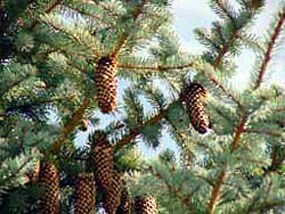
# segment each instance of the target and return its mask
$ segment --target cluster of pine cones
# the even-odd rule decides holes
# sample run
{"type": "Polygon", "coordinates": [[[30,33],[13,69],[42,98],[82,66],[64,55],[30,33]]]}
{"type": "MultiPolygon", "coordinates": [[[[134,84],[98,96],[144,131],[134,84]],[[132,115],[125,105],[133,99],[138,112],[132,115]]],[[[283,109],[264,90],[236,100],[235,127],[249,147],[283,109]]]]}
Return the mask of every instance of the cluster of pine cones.
{"type": "MultiPolygon", "coordinates": [[[[109,113],[114,111],[116,107],[117,87],[117,82],[118,64],[116,56],[107,56],[102,58],[98,61],[97,66],[95,80],[95,84],[97,92],[97,101],[99,107],[103,113],[109,113]]],[[[205,110],[204,103],[206,99],[207,95],[207,91],[201,84],[197,83],[191,83],[186,86],[180,95],[180,102],[186,105],[186,111],[190,118],[193,128],[201,134],[205,134],[211,126],[210,119],[205,110]]]]}
{"type": "Polygon", "coordinates": [[[113,159],[113,149],[108,141],[105,133],[100,131],[96,131],[93,136],[93,142],[91,151],[91,155],[93,160],[94,172],[97,187],[103,194],[103,206],[105,210],[108,214],[130,214],[133,206],[137,214],[157,214],[156,199],[152,196],[140,196],[138,201],[136,197],[136,199],[134,203],[126,186],[123,179],[123,173],[115,169],[113,159]]]}
{"type": "MultiPolygon", "coordinates": [[[[118,171],[114,168],[113,157],[113,149],[109,143],[106,134],[100,131],[95,131],[91,148],[91,157],[93,169],[93,173],[87,173],[79,174],[77,177],[74,188],[74,214],[92,214],[96,213],[95,209],[96,205],[96,190],[99,190],[102,194],[103,207],[107,214],[129,214],[134,211],[138,214],[157,214],[158,212],[155,198],[151,195],[141,196],[132,199],[123,179],[123,173],[118,171]]],[[[54,164],[48,163],[41,163],[34,171],[28,175],[30,182],[34,183],[38,182],[43,188],[43,193],[41,201],[41,209],[43,214],[60,214],[60,180],[58,171],[54,164]]]]}

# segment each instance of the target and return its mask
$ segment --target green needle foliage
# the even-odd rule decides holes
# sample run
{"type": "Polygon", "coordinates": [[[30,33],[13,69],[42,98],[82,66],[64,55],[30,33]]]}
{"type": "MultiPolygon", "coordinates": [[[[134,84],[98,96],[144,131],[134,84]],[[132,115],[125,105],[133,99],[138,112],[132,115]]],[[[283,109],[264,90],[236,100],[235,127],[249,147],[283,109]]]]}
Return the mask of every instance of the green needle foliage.
{"type": "Polygon", "coordinates": [[[87,201],[96,202],[96,212],[101,214],[105,210],[118,210],[109,214],[134,213],[141,207],[133,207],[135,198],[152,195],[151,200],[139,206],[150,206],[159,213],[165,214],[208,213],[285,213],[285,207],[285,93],[283,88],[266,80],[275,57],[282,51],[285,32],[285,5],[281,3],[265,35],[254,35],[249,29],[255,25],[255,21],[263,12],[266,2],[262,0],[210,0],[209,5],[217,15],[210,28],[195,30],[197,38],[206,48],[201,55],[194,55],[183,47],[172,25],[171,0],[21,0],[0,2],[0,209],[0,213],[42,213],[43,205],[48,208],[43,193],[51,199],[41,181],[41,166],[46,164],[53,168],[49,172],[57,182],[50,181],[48,175],[43,179],[55,195],[59,195],[60,209],[52,207],[55,213],[75,213],[77,196],[74,190],[78,176],[99,173],[94,183],[76,187],[82,192],[87,191],[89,197],[87,201]],[[98,106],[97,75],[100,66],[109,71],[100,76],[111,88],[118,80],[116,110],[107,114],[102,112],[98,106]],[[244,90],[236,89],[230,84],[239,64],[235,59],[248,49],[254,52],[256,61],[250,73],[251,77],[244,90]],[[145,146],[155,149],[168,146],[174,141],[176,150],[165,149],[156,160],[142,155],[140,150],[145,146]],[[100,58],[114,56],[116,67],[109,70],[109,64],[98,66],[100,58]],[[207,133],[199,133],[193,128],[201,125],[202,118],[209,118],[210,123],[206,123],[207,133]],[[194,82],[204,92],[194,91],[195,95],[185,93],[194,82]],[[105,168],[97,165],[94,161],[102,162],[105,168]],[[94,192],[93,199],[89,192],[94,192]]]}

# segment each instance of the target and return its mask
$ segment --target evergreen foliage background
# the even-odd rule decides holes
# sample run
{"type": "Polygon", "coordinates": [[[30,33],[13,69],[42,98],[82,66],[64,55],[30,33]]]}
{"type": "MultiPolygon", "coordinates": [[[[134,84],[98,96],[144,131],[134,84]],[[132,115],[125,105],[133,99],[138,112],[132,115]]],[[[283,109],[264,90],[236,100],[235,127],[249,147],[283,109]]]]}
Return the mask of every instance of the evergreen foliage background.
{"type": "MultiPolygon", "coordinates": [[[[194,54],[182,46],[172,25],[171,0],[23,0],[14,1],[0,2],[0,163],[0,213],[79,213],[79,207],[99,213],[113,200],[119,200],[120,207],[113,213],[130,213],[124,208],[135,203],[124,203],[123,195],[131,200],[149,194],[155,196],[159,213],[285,213],[285,145],[284,138],[285,116],[285,88],[265,80],[277,54],[284,50],[285,20],[285,6],[282,0],[267,32],[256,36],[248,29],[255,25],[254,21],[263,11],[266,1],[261,0],[209,1],[209,6],[218,16],[209,29],[195,29],[198,41],[206,47],[202,54],[194,54]],[[98,107],[98,92],[95,86],[98,63],[101,57],[115,55],[118,65],[118,95],[116,112],[104,115],[98,107]],[[211,128],[205,135],[195,131],[191,123],[193,116],[179,98],[185,89],[194,82],[199,83],[208,91],[208,97],[202,105],[211,121],[211,128]],[[233,59],[249,49],[255,51],[256,61],[253,68],[243,72],[252,74],[250,80],[243,91],[233,87],[230,81],[237,71],[237,62],[233,59]],[[156,159],[147,160],[140,156],[138,144],[145,144],[153,148],[165,143],[166,135],[176,142],[179,152],[179,156],[168,148],[156,159]],[[48,199],[50,195],[59,195],[60,211],[56,209],[49,210],[48,199]],[[76,143],[76,135],[87,132],[89,137],[81,148],[76,143]],[[54,178],[49,187],[42,185],[50,182],[47,173],[54,178]],[[84,201],[78,192],[86,192],[84,201]],[[95,207],[87,208],[93,202],[95,207]],[[109,185],[108,175],[112,181],[109,185]]],[[[152,199],[141,205],[156,208],[152,199]]],[[[138,212],[137,206],[131,212],[138,212]]]]}

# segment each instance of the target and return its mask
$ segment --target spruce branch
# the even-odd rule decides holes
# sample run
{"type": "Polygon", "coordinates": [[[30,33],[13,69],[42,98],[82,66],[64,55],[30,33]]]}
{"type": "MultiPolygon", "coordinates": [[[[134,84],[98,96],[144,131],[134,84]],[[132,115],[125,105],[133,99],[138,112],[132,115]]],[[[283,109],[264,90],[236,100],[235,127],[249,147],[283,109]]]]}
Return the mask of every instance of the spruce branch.
{"type": "MultiPolygon", "coordinates": [[[[62,1],[63,0],[55,0],[54,2],[47,7],[44,11],[45,13],[49,13],[57,7],[62,1]]],[[[32,31],[39,23],[40,25],[40,21],[39,20],[35,20],[28,29],[28,30],[32,31]]]]}
{"type": "Polygon", "coordinates": [[[272,57],[272,53],[277,40],[282,30],[282,27],[285,21],[285,10],[284,10],[280,13],[279,18],[279,19],[269,41],[266,51],[264,54],[263,60],[260,68],[258,73],[258,77],[255,84],[254,89],[255,90],[259,88],[262,82],[267,68],[270,61],[272,57]]]}
{"type": "Polygon", "coordinates": [[[74,6],[69,4],[64,6],[67,7],[67,8],[76,12],[82,15],[90,18],[96,20],[100,20],[102,22],[106,22],[106,23],[103,23],[107,26],[105,27],[113,27],[116,25],[113,23],[109,23],[108,24],[105,19],[95,14],[92,14],[84,10],[82,10],[78,8],[77,8],[74,6]]]}
{"type": "MultiPolygon", "coordinates": [[[[213,214],[215,210],[216,204],[219,196],[220,190],[227,176],[226,165],[224,167],[219,174],[218,173],[217,179],[212,191],[209,203],[208,204],[208,212],[209,214],[213,214]]],[[[243,133],[245,132],[245,126],[247,121],[247,117],[245,116],[244,115],[241,119],[240,123],[238,125],[235,130],[233,140],[231,144],[231,153],[232,153],[236,150],[237,150],[243,133]]]]}
{"type": "Polygon", "coordinates": [[[249,133],[262,134],[267,135],[273,137],[281,137],[282,135],[280,133],[266,130],[250,129],[246,129],[245,132],[249,133]]]}
{"type": "MultiPolygon", "coordinates": [[[[187,69],[193,67],[195,67],[195,64],[193,62],[189,62],[189,63],[183,65],[169,66],[160,66],[162,65],[154,66],[143,66],[127,64],[119,64],[118,67],[123,69],[138,70],[147,70],[151,71],[152,74],[154,72],[152,71],[162,72],[160,71],[178,70],[182,70],[187,69]]],[[[206,77],[214,84],[224,92],[231,100],[237,104],[240,109],[243,109],[243,107],[239,100],[231,93],[225,88],[223,84],[219,82],[217,78],[216,79],[213,75],[203,72],[205,71],[198,71],[200,72],[206,77]]],[[[217,66],[222,62],[220,61],[219,61],[217,66]]]]}
{"type": "Polygon", "coordinates": [[[80,106],[73,114],[66,124],[64,125],[63,130],[59,137],[58,138],[54,143],[52,146],[53,152],[57,154],[60,152],[61,147],[66,141],[68,137],[75,128],[77,126],[81,123],[81,120],[83,116],[85,111],[88,107],[90,102],[89,98],[84,98],[81,105],[80,106]]]}
{"type": "Polygon", "coordinates": [[[277,207],[284,206],[285,202],[285,200],[275,201],[277,200],[269,200],[271,201],[267,201],[263,203],[258,204],[258,205],[248,211],[253,211],[250,213],[264,213],[264,210],[271,210],[277,207]]]}
{"type": "Polygon", "coordinates": [[[227,174],[226,173],[225,169],[223,169],[219,174],[217,178],[216,184],[214,186],[208,206],[208,212],[209,214],[213,214],[215,209],[216,203],[219,195],[220,189],[222,185],[223,184],[227,174]]]}
{"type": "MultiPolygon", "coordinates": [[[[119,52],[122,47],[126,42],[130,35],[128,31],[124,30],[120,37],[119,38],[117,45],[114,48],[111,55],[115,55],[114,56],[118,55],[119,52]]],[[[142,0],[140,4],[134,9],[131,15],[131,17],[135,20],[137,19],[142,12],[145,4],[147,3],[147,0],[142,0]]]]}
{"type": "Polygon", "coordinates": [[[282,168],[283,163],[285,160],[285,155],[281,156],[279,154],[282,149],[283,151],[285,147],[283,148],[276,145],[272,145],[271,152],[270,157],[271,155],[271,160],[272,160],[270,165],[265,171],[264,175],[267,175],[271,173],[278,172],[281,166],[282,168]]]}
{"type": "Polygon", "coordinates": [[[162,65],[154,66],[142,66],[138,65],[124,64],[119,64],[118,66],[119,68],[133,70],[133,69],[140,70],[149,70],[153,72],[154,71],[160,72],[161,71],[176,70],[180,70],[187,69],[193,66],[193,63],[191,62],[184,65],[168,66],[160,66],[162,65]]]}
{"type": "Polygon", "coordinates": [[[227,6],[224,4],[228,4],[224,1],[222,0],[214,0],[213,4],[214,2],[219,9],[220,7],[220,9],[224,15],[226,15],[227,18],[233,23],[235,23],[235,19],[234,18],[230,12],[225,6],[227,6]]]}
{"type": "Polygon", "coordinates": [[[97,52],[98,50],[93,47],[89,42],[84,40],[83,42],[81,38],[80,40],[80,37],[76,35],[71,33],[64,29],[52,22],[48,21],[42,21],[44,22],[48,25],[52,27],[54,29],[64,34],[70,38],[72,40],[80,44],[84,45],[90,50],[92,54],[95,59],[99,57],[97,52]]]}
{"type": "MultiPolygon", "coordinates": [[[[165,118],[170,125],[181,140],[185,142],[186,140],[187,142],[187,137],[183,134],[181,132],[175,124],[171,121],[167,115],[166,114],[165,118]]],[[[209,146],[206,144],[202,143],[198,141],[193,141],[190,143],[193,143],[212,152],[213,152],[213,149],[209,146]]]]}
{"type": "Polygon", "coordinates": [[[191,200],[190,195],[184,195],[181,193],[181,189],[173,187],[172,185],[168,183],[160,173],[155,170],[154,169],[152,166],[149,166],[147,171],[148,171],[159,180],[163,182],[165,185],[169,193],[177,197],[181,202],[183,204],[187,207],[191,206],[190,205],[191,200]]]}
{"type": "Polygon", "coordinates": [[[167,112],[167,109],[161,109],[160,112],[153,116],[151,118],[144,122],[140,125],[135,128],[131,129],[128,134],[124,136],[118,141],[114,144],[114,147],[116,147],[116,149],[120,149],[124,146],[128,144],[133,141],[136,137],[140,135],[141,132],[145,126],[155,124],[164,118],[167,112]]]}
{"type": "MultiPolygon", "coordinates": [[[[243,110],[243,106],[239,100],[230,92],[224,87],[224,85],[219,82],[214,76],[209,74],[208,77],[211,81],[213,83],[225,93],[232,101],[236,103],[240,110],[243,110]]],[[[222,61],[219,61],[219,65],[220,63],[222,61]]]]}
{"type": "Polygon", "coordinates": [[[238,37],[239,29],[234,28],[230,38],[229,41],[224,44],[219,52],[217,57],[214,62],[213,66],[216,68],[220,65],[222,60],[229,50],[231,46],[236,40],[238,37]]]}

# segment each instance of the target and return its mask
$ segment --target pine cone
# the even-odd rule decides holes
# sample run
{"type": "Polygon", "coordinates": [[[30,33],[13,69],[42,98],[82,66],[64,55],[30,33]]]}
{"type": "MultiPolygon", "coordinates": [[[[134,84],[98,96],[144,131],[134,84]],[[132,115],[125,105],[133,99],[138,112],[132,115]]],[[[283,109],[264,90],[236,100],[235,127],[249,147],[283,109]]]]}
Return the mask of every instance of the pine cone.
{"type": "Polygon", "coordinates": [[[53,164],[47,163],[41,163],[40,168],[39,179],[39,183],[43,186],[44,190],[42,201],[42,213],[45,214],[59,214],[60,212],[60,200],[59,177],[58,172],[56,168],[53,164]]]}
{"type": "Polygon", "coordinates": [[[122,174],[118,172],[114,172],[112,179],[112,181],[109,186],[104,192],[103,202],[103,206],[105,210],[108,214],[115,214],[120,204],[121,200],[121,195],[123,183],[123,178],[122,174]]]}
{"type": "Polygon", "coordinates": [[[129,214],[131,213],[132,205],[132,201],[128,190],[127,187],[124,187],[121,193],[121,203],[117,210],[116,214],[129,214]]]}
{"type": "Polygon", "coordinates": [[[113,150],[106,137],[106,134],[102,132],[98,131],[96,131],[93,136],[94,140],[92,146],[92,156],[92,160],[94,168],[94,173],[96,181],[96,182],[101,190],[107,189],[111,182],[113,174],[113,150]]]}
{"type": "Polygon", "coordinates": [[[115,57],[105,56],[107,57],[102,57],[98,62],[97,67],[97,71],[95,77],[95,84],[97,92],[97,97],[98,105],[102,112],[105,113],[109,113],[115,110],[116,106],[117,86],[117,81],[118,65],[117,61],[115,57]]]}
{"type": "Polygon", "coordinates": [[[210,119],[205,110],[204,103],[208,93],[206,89],[201,85],[197,83],[192,83],[186,87],[184,91],[180,94],[180,102],[185,102],[186,106],[186,110],[190,118],[191,123],[195,130],[202,134],[206,133],[207,129],[211,127],[210,119]]]}
{"type": "Polygon", "coordinates": [[[75,204],[74,206],[75,210],[74,214],[91,214],[95,213],[95,182],[93,174],[80,174],[77,179],[76,181],[75,188],[75,204]]]}
{"type": "Polygon", "coordinates": [[[149,196],[139,196],[135,198],[135,210],[136,214],[156,214],[158,213],[156,201],[155,197],[151,195],[147,195],[149,196]]]}

